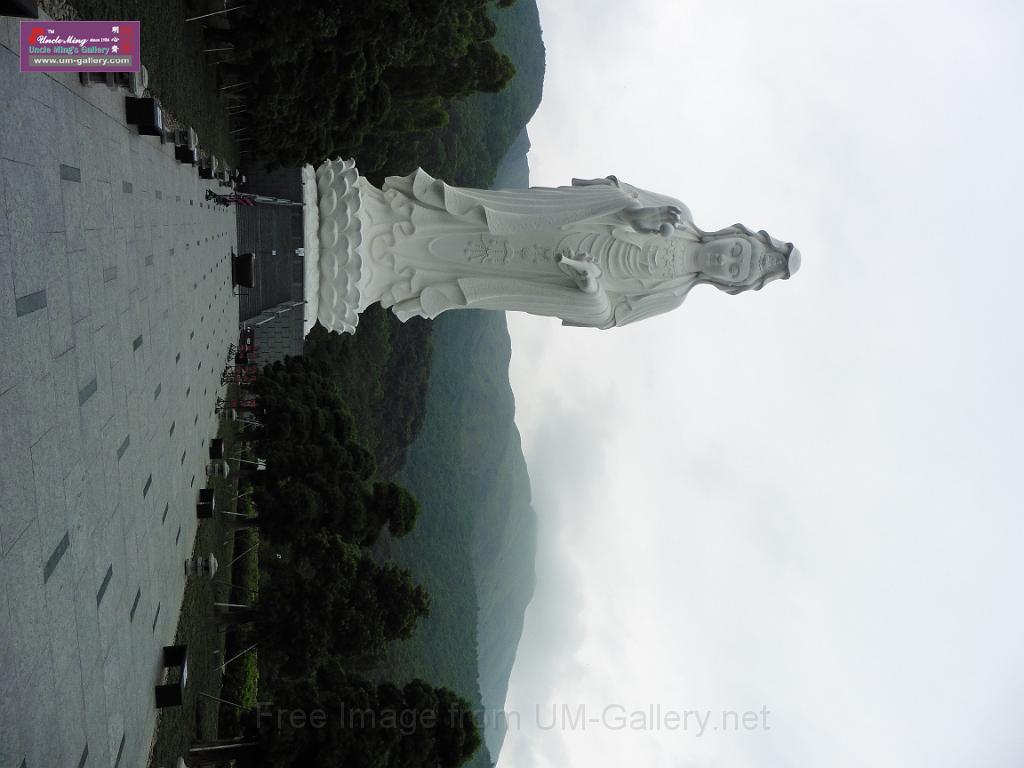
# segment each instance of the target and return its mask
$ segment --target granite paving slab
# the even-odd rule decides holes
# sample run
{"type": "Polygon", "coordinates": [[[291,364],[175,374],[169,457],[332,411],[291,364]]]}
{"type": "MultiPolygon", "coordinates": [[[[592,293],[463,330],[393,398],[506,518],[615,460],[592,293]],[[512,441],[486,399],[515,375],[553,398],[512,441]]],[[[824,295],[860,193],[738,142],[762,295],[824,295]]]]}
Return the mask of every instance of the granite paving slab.
{"type": "Polygon", "coordinates": [[[173,149],[124,125],[123,92],[79,86],[75,77],[20,74],[11,23],[0,17],[0,350],[0,430],[4,452],[0,467],[0,766],[144,766],[157,719],[153,694],[162,646],[171,644],[186,582],[182,566],[196,534],[195,495],[204,478],[205,443],[218,429],[213,410],[228,342],[238,333],[238,303],[224,284],[231,271],[226,255],[236,246],[235,212],[203,205],[204,192],[213,186],[173,159],[173,149]]]}

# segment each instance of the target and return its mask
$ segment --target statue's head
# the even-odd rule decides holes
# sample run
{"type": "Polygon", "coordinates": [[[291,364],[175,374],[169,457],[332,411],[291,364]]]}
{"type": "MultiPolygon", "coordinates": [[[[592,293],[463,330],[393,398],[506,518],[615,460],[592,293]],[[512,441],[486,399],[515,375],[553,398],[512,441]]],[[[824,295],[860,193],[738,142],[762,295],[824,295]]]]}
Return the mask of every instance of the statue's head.
{"type": "Polygon", "coordinates": [[[800,252],[790,243],[777,240],[764,231],[755,232],[741,224],[737,224],[715,232],[701,233],[700,238],[701,245],[697,255],[703,282],[710,283],[731,294],[760,289],[767,283],[776,279],[787,279],[799,269],[801,258],[800,252]]]}

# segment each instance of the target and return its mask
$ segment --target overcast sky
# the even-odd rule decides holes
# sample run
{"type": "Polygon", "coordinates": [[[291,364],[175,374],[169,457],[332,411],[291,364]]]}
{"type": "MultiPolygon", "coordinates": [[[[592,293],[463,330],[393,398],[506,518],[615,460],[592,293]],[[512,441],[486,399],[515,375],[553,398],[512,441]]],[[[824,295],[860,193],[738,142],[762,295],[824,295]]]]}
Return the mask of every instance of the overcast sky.
{"type": "Polygon", "coordinates": [[[544,101],[530,125],[532,184],[549,187],[607,174],[687,202],[699,227],[713,230],[739,221],[799,246],[804,266],[796,277],[735,298],[701,285],[675,313],[609,331],[561,327],[557,320],[509,314],[514,349],[511,374],[540,525],[538,584],[511,679],[508,708],[517,713],[498,768],[625,766],[1021,766],[1024,762],[1023,564],[1021,339],[1024,13],[1019,2],[846,2],[814,0],[539,0],[548,58],[544,101]],[[666,711],[713,710],[705,730],[618,729],[617,714],[654,705],[666,711]],[[722,710],[758,711],[768,707],[767,728],[713,731],[722,710]],[[551,728],[552,708],[581,706],[601,722],[551,728]]]}

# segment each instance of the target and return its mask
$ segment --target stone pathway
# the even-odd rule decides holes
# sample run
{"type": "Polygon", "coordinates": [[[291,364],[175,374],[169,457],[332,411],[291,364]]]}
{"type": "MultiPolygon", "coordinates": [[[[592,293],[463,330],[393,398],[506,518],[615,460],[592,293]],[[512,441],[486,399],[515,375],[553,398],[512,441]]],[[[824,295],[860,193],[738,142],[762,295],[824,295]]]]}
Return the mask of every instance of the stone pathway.
{"type": "Polygon", "coordinates": [[[183,561],[190,554],[196,530],[195,497],[203,482],[208,439],[216,433],[215,401],[227,346],[238,331],[238,301],[231,295],[229,253],[236,240],[234,209],[215,209],[203,201],[206,187],[193,169],[175,163],[173,149],[124,125],[123,92],[81,87],[75,75],[26,75],[18,72],[15,20],[0,18],[0,447],[0,767],[144,766],[156,720],[153,688],[159,676],[161,647],[172,642],[184,587],[183,561]]]}

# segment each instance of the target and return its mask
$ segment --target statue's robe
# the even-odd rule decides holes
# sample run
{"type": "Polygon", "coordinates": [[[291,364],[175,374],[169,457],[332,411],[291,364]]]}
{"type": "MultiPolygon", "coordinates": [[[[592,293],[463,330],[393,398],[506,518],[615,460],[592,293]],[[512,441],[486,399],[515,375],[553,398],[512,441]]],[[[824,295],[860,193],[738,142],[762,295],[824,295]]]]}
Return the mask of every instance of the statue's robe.
{"type": "Polygon", "coordinates": [[[682,202],[621,183],[492,191],[452,187],[420,170],[405,177],[388,177],[380,190],[361,179],[362,248],[374,265],[369,295],[375,295],[403,321],[414,316],[432,318],[451,308],[517,310],[562,318],[563,324],[603,328],[622,325],[677,308],[697,280],[697,274],[680,274],[678,268],[684,242],[696,241],[690,212],[682,202]],[[668,239],[656,234],[635,232],[622,213],[628,209],[671,205],[682,210],[684,227],[668,239]],[[602,268],[599,292],[586,294],[558,267],[557,254],[582,254],[602,268]]]}

